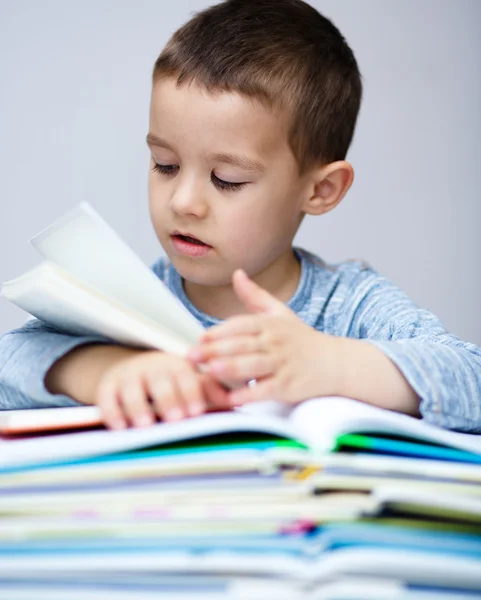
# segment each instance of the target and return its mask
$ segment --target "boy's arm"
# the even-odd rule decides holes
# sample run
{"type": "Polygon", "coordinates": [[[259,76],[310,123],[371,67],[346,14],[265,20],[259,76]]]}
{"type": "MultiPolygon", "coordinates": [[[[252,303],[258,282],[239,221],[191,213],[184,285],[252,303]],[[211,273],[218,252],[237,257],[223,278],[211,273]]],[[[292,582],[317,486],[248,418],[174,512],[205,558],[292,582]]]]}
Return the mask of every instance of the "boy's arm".
{"type": "Polygon", "coordinates": [[[229,394],[229,403],[236,405],[272,398],[291,404],[317,396],[347,396],[388,409],[415,415],[421,414],[426,420],[443,427],[468,431],[481,431],[481,349],[473,344],[465,343],[447,332],[433,314],[414,305],[405,294],[385,279],[358,264],[346,263],[334,280],[329,295],[333,300],[328,307],[319,293],[320,303],[312,302],[313,314],[320,316],[314,327],[304,322],[286,306],[252,281],[241,271],[234,273],[233,280],[235,291],[250,313],[232,317],[206,331],[197,347],[191,349],[187,357],[196,364],[203,365],[214,377],[242,384],[253,378],[260,380],[255,387],[245,386],[229,394]]]}
{"type": "MultiPolygon", "coordinates": [[[[109,343],[109,341],[99,336],[83,337],[72,336],[58,332],[39,320],[34,319],[27,322],[23,327],[5,334],[0,340],[0,409],[33,408],[48,406],[72,406],[78,404],[58,388],[58,393],[50,393],[45,384],[45,378],[51,367],[62,357],[77,347],[89,344],[109,343]]],[[[81,386],[82,376],[76,377],[81,386]]]]}
{"type": "MultiPolygon", "coordinates": [[[[369,269],[360,272],[339,313],[337,334],[364,341],[351,345],[352,357],[349,378],[353,385],[378,386],[386,391],[385,380],[394,381],[396,373],[385,367],[379,369],[381,362],[386,356],[414,393],[411,400],[417,396],[420,400],[419,409],[422,416],[428,421],[442,427],[467,431],[481,431],[481,348],[471,343],[464,342],[447,332],[435,315],[417,306],[401,290],[369,269]],[[384,357],[377,355],[375,348],[383,353],[384,357]],[[372,348],[364,348],[368,343],[372,348]]],[[[395,390],[401,392],[402,383],[395,390]]],[[[411,401],[408,394],[406,402],[411,401]]]]}
{"type": "Polygon", "coordinates": [[[54,363],[45,376],[45,387],[50,393],[66,395],[84,404],[93,404],[96,398],[96,394],[99,382],[106,370],[123,359],[139,355],[143,350],[114,345],[98,344],[99,343],[79,346],[70,351],[54,363]]]}
{"type": "Polygon", "coordinates": [[[391,359],[380,349],[374,345],[361,340],[357,340],[346,338],[335,338],[335,345],[337,360],[337,366],[339,374],[336,394],[346,397],[355,399],[384,408],[418,417],[421,416],[420,407],[420,398],[403,374],[391,359]]]}

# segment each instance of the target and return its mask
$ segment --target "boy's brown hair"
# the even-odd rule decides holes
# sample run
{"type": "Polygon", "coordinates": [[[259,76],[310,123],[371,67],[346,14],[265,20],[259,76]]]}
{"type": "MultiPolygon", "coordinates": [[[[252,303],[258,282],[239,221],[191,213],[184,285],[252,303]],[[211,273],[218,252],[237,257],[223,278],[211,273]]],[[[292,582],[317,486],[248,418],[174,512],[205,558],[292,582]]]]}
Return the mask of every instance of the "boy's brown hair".
{"type": "Polygon", "coordinates": [[[361,78],[354,54],[337,28],[313,8],[300,0],[227,0],[198,13],[174,33],[155,63],[152,81],[168,76],[176,77],[178,85],[194,83],[214,92],[223,91],[237,92],[260,101],[271,108],[285,110],[290,117],[288,139],[302,173],[314,165],[344,159],[352,139],[362,96],[361,78]]]}

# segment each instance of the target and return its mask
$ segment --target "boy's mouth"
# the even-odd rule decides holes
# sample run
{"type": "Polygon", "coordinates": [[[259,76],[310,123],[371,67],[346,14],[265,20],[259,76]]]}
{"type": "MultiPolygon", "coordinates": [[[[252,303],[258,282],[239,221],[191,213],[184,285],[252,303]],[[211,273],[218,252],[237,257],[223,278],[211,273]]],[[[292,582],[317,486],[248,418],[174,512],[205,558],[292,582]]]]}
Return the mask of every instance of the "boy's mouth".
{"type": "Polygon", "coordinates": [[[212,247],[191,235],[187,234],[182,234],[177,231],[171,234],[172,245],[181,254],[195,257],[196,256],[203,256],[209,252],[212,247]]]}
{"type": "Polygon", "coordinates": [[[179,234],[174,234],[175,236],[176,237],[187,242],[196,244],[201,245],[206,245],[201,241],[191,236],[179,234]]]}

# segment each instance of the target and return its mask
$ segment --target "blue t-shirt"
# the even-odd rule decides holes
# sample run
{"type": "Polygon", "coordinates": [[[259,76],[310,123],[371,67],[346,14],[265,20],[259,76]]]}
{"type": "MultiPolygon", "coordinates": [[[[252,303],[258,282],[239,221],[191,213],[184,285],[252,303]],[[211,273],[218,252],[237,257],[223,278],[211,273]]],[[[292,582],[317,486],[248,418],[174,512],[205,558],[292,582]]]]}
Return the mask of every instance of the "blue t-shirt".
{"type": "MultiPolygon", "coordinates": [[[[365,340],[375,345],[394,362],[421,399],[420,411],[425,420],[445,428],[481,432],[481,348],[471,343],[463,342],[446,331],[436,316],[414,304],[403,292],[362,262],[353,261],[330,266],[318,257],[302,249],[294,248],[301,264],[301,274],[297,289],[287,304],[304,322],[318,331],[333,335],[365,340]]],[[[0,339],[0,409],[73,405],[77,403],[66,396],[49,394],[44,385],[44,378],[51,365],[67,352],[79,345],[106,339],[95,337],[77,337],[58,332],[38,320],[31,320],[23,327],[8,333],[0,339]]],[[[181,277],[167,259],[161,258],[153,266],[153,271],[206,328],[221,321],[198,310],[186,296],[181,277]]]]}

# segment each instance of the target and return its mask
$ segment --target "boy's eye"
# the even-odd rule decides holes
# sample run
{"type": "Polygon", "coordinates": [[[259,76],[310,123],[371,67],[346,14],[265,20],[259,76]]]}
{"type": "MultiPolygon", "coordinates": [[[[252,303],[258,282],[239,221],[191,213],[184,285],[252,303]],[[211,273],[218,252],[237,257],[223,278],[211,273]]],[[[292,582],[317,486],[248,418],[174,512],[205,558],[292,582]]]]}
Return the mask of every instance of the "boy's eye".
{"type": "Polygon", "coordinates": [[[175,173],[179,166],[175,165],[161,165],[163,164],[154,163],[152,170],[160,173],[164,175],[171,175],[175,173]]]}
{"type": "MultiPolygon", "coordinates": [[[[249,182],[229,182],[218,178],[212,171],[211,176],[211,183],[216,187],[221,190],[228,191],[235,191],[239,190],[245,186],[249,182]]],[[[163,165],[158,163],[154,163],[152,170],[166,176],[174,175],[180,167],[177,165],[163,165]]]]}
{"type": "Polygon", "coordinates": [[[249,182],[229,182],[218,178],[212,171],[211,176],[211,183],[219,189],[227,191],[237,191],[244,187],[249,182]]]}

